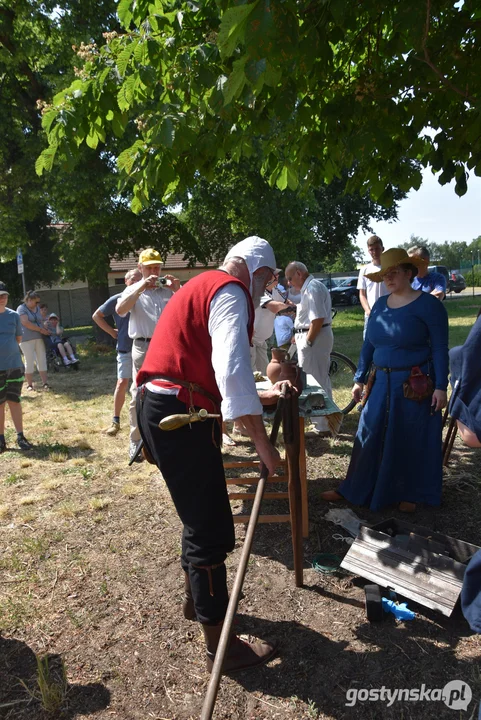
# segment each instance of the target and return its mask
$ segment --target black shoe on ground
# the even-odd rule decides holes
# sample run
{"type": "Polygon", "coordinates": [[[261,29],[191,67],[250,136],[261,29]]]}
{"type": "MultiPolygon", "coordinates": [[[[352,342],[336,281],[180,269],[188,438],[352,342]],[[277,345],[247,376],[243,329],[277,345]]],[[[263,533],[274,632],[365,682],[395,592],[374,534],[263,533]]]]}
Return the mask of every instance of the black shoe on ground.
{"type": "Polygon", "coordinates": [[[0,454],[1,454],[7,451],[7,447],[5,439],[1,439],[0,442],[0,454]]]}
{"type": "Polygon", "coordinates": [[[33,446],[23,435],[22,437],[17,439],[17,444],[19,448],[23,451],[32,450],[33,446]]]}

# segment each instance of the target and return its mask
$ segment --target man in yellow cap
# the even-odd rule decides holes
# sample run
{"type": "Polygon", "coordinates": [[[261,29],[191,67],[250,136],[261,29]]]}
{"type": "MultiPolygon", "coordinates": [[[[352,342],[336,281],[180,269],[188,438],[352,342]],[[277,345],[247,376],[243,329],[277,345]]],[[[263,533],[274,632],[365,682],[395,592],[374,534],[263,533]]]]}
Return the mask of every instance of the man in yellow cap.
{"type": "MultiPolygon", "coordinates": [[[[126,288],[121,295],[116,306],[116,313],[122,317],[130,313],[128,332],[129,337],[133,339],[132,352],[132,376],[130,412],[130,441],[129,454],[131,459],[135,455],[140,438],[137,425],[136,406],[136,398],[137,392],[136,377],[141,367],[156,325],[167,302],[180,287],[180,280],[171,275],[166,275],[159,279],[162,263],[161,255],[155,249],[147,249],[140,252],[138,266],[142,275],[142,279],[126,288]]],[[[143,456],[139,455],[140,461],[143,456]]]]}

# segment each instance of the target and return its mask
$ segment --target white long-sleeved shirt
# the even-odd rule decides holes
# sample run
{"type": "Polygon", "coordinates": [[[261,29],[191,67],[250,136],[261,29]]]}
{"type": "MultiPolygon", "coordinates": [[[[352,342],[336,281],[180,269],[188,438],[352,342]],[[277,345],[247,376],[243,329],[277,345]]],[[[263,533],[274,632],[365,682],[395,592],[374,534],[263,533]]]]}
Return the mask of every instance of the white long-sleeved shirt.
{"type": "MultiPolygon", "coordinates": [[[[250,361],[250,349],[248,335],[249,309],[244,289],[234,283],[229,283],[216,292],[209,307],[208,331],[212,341],[212,353],[211,360],[217,384],[222,398],[221,411],[224,420],[232,420],[245,415],[262,415],[262,406],[256,388],[250,361]]],[[[166,394],[177,394],[177,390],[164,388],[150,383],[146,383],[149,390],[166,394]]]]}

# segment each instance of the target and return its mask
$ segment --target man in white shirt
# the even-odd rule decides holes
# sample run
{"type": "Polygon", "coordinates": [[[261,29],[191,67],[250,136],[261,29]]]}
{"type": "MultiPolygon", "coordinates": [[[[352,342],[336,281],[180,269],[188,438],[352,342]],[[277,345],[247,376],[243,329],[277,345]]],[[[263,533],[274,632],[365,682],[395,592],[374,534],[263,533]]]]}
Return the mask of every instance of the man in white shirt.
{"type": "MultiPolygon", "coordinates": [[[[271,247],[264,239],[253,236],[233,246],[220,270],[207,271],[192,279],[168,305],[158,324],[138,378],[139,389],[138,398],[139,427],[145,444],[162,474],[183,525],[181,564],[185,574],[184,617],[201,622],[206,642],[208,670],[212,667],[228,603],[225,558],[235,547],[234,525],[227,491],[220,446],[221,428],[217,418],[191,423],[170,432],[163,431],[158,424],[164,417],[185,412],[191,405],[216,413],[220,411],[225,420],[240,419],[253,441],[259,456],[273,476],[280,461],[279,454],[269,441],[263,424],[261,400],[275,401],[281,391],[279,385],[258,395],[250,365],[249,335],[253,330],[254,310],[273,275],[276,261],[271,247]],[[164,332],[171,336],[168,347],[163,341],[164,332]]],[[[268,660],[274,654],[275,646],[265,643],[242,641],[233,634],[223,666],[224,673],[252,667],[268,660]]]]}
{"type": "Polygon", "coordinates": [[[260,306],[255,310],[254,331],[251,349],[251,365],[253,372],[257,371],[265,375],[268,363],[267,344],[267,340],[271,337],[274,330],[275,317],[277,313],[294,304],[285,298],[277,287],[281,270],[276,269],[272,281],[267,285],[265,294],[261,297],[260,306]]]}
{"type": "MultiPolygon", "coordinates": [[[[135,455],[140,438],[140,434],[137,426],[136,399],[137,392],[136,377],[141,367],[156,325],[164,307],[173,294],[180,288],[180,281],[172,275],[165,275],[166,284],[158,286],[162,263],[161,255],[155,249],[146,249],[140,253],[138,267],[142,275],[141,280],[125,288],[118,301],[115,310],[120,317],[125,317],[130,311],[128,335],[133,339],[132,352],[132,371],[131,400],[129,409],[130,421],[130,436],[129,455],[131,459],[135,455]]],[[[139,461],[143,458],[139,455],[139,461]]]]}
{"type": "Polygon", "coordinates": [[[360,270],[357,287],[359,290],[359,296],[360,302],[364,310],[365,318],[363,336],[365,338],[368,319],[372,308],[375,302],[382,296],[388,294],[388,290],[383,282],[377,283],[366,277],[366,275],[377,272],[381,266],[380,258],[384,249],[382,241],[378,236],[374,235],[368,238],[367,243],[368,251],[372,259],[370,263],[360,270]]]}
{"type": "MultiPolygon", "coordinates": [[[[306,266],[302,262],[294,261],[289,264],[285,271],[286,279],[290,287],[300,293],[301,298],[297,308],[295,324],[295,337],[298,354],[298,362],[305,373],[311,374],[331,398],[332,392],[329,374],[330,362],[330,355],[333,345],[331,306],[331,299],[330,294],[324,283],[310,275],[306,266]]],[[[314,429],[309,434],[320,435],[329,432],[326,418],[317,418],[313,420],[314,429]]]]}

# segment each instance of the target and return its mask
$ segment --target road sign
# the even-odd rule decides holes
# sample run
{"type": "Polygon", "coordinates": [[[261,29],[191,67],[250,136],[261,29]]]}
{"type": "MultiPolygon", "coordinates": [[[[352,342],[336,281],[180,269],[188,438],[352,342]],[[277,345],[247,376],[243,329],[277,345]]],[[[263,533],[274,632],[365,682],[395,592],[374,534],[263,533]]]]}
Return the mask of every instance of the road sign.
{"type": "Polygon", "coordinates": [[[25,273],[24,272],[24,268],[22,251],[21,253],[20,249],[17,253],[17,269],[19,274],[25,273]]]}

